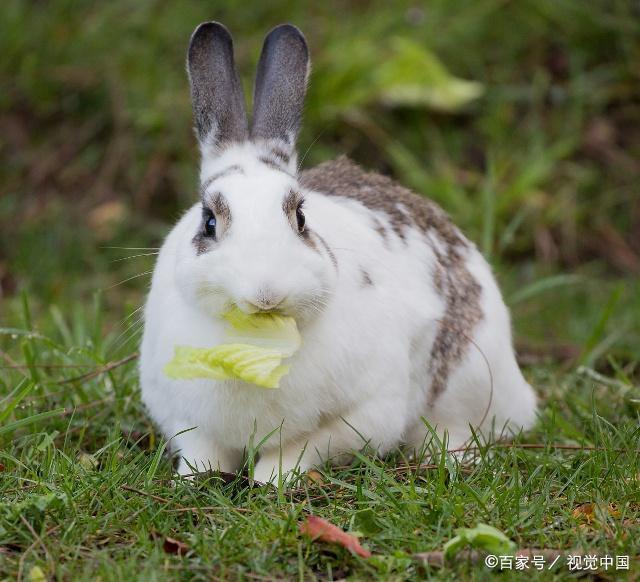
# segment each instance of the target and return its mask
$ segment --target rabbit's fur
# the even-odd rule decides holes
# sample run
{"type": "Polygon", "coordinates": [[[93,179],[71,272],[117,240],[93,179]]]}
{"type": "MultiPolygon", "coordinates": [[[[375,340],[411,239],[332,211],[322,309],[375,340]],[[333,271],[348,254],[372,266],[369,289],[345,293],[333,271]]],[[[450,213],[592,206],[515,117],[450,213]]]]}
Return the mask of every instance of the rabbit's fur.
{"type": "Polygon", "coordinates": [[[201,198],[174,227],[161,249],[146,306],[140,366],[143,400],[153,418],[181,455],[179,473],[192,473],[191,467],[236,471],[242,466],[243,453],[252,436],[255,444],[276,429],[261,447],[254,478],[266,481],[297,466],[303,470],[323,461],[339,459],[367,445],[382,454],[401,445],[419,449],[428,433],[425,420],[442,435],[447,434],[450,449],[463,446],[475,428],[486,435],[496,431],[509,434],[533,425],[537,398],[519,370],[513,351],[509,315],[487,262],[438,206],[378,174],[365,172],[344,157],[298,174],[295,148],[308,72],[308,50],[302,34],[290,24],[277,27],[267,36],[258,68],[252,125],[248,128],[242,91],[234,65],[231,37],[222,24],[204,23],[195,30],[189,49],[188,66],[197,132],[202,152],[201,198]],[[162,371],[178,344],[209,348],[224,341],[221,315],[234,304],[248,312],[273,308],[296,318],[303,342],[279,388],[271,391],[238,381],[171,380],[162,371]],[[202,224],[215,215],[215,236],[202,224]]]}

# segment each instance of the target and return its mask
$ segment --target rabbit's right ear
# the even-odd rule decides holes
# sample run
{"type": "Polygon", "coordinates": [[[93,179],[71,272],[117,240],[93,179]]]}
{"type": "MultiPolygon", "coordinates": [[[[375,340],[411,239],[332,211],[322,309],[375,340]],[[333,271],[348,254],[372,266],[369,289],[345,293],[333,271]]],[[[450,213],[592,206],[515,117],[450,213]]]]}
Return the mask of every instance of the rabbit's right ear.
{"type": "Polygon", "coordinates": [[[202,149],[206,147],[220,148],[228,143],[246,141],[248,134],[247,121],[243,91],[234,63],[232,38],[228,30],[222,24],[215,22],[205,22],[198,26],[191,37],[187,59],[187,66],[197,135],[202,149]]]}
{"type": "Polygon", "coordinates": [[[301,123],[303,104],[310,67],[308,47],[304,36],[298,28],[289,24],[284,24],[273,29],[265,39],[257,71],[254,92],[253,116],[250,134],[252,140],[279,140],[287,147],[289,155],[294,155],[295,142],[301,123]]]}

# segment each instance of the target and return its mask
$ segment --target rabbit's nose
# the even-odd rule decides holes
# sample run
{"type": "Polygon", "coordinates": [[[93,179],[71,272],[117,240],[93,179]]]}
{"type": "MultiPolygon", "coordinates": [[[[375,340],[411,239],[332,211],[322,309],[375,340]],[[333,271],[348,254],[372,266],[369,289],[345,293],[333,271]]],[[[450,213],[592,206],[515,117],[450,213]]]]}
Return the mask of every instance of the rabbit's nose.
{"type": "Polygon", "coordinates": [[[286,298],[286,296],[267,289],[261,289],[254,298],[248,299],[247,302],[250,306],[260,311],[268,311],[276,309],[283,303],[286,298]]]}

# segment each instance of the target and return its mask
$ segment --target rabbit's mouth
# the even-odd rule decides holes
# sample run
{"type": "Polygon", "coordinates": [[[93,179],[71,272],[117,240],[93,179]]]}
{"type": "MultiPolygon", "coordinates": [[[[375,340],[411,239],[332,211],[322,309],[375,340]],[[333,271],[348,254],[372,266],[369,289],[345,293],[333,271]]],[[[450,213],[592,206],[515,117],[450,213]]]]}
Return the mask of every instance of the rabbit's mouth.
{"type": "Polygon", "coordinates": [[[257,305],[249,301],[241,300],[231,304],[232,306],[236,306],[245,313],[250,315],[257,314],[271,314],[275,315],[295,317],[298,315],[298,311],[292,306],[283,301],[274,306],[269,307],[257,305]]]}

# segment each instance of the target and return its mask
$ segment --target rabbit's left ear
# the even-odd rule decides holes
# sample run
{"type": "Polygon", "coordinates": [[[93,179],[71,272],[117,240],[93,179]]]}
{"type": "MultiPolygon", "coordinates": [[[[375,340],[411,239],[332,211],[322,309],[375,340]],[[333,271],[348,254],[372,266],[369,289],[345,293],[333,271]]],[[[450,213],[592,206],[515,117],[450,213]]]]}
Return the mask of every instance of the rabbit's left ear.
{"type": "Polygon", "coordinates": [[[250,134],[251,140],[278,140],[290,156],[294,155],[295,142],[301,123],[303,104],[310,67],[308,47],[305,38],[299,29],[289,24],[284,24],[273,29],[265,39],[257,71],[254,93],[253,112],[250,134]]]}
{"type": "Polygon", "coordinates": [[[187,63],[197,136],[202,148],[211,147],[219,149],[228,144],[246,140],[248,132],[243,91],[234,62],[232,37],[229,32],[222,24],[215,22],[205,22],[198,26],[191,37],[187,58],[187,63]]]}

